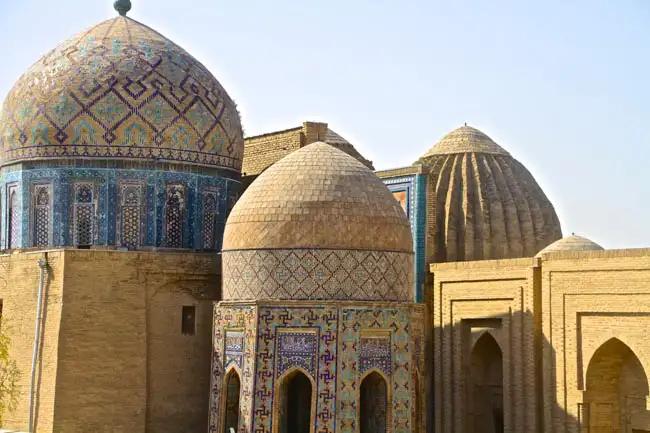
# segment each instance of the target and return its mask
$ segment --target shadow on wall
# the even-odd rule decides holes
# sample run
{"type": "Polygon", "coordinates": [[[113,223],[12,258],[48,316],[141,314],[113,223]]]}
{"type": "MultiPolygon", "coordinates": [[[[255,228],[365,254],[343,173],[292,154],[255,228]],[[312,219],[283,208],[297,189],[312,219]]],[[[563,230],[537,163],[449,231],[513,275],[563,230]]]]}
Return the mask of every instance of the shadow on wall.
{"type": "Polygon", "coordinates": [[[636,353],[623,341],[613,337],[601,345],[587,362],[585,380],[578,380],[579,402],[573,408],[557,380],[565,381],[567,374],[555,368],[556,354],[551,344],[538,332],[540,323],[530,312],[515,312],[505,315],[462,319],[454,324],[433,329],[433,368],[430,386],[432,398],[427,402],[430,420],[428,432],[501,433],[534,432],[543,433],[650,433],[650,412],[646,410],[649,394],[648,377],[636,353]],[[527,324],[531,327],[516,328],[515,323],[527,324]],[[532,335],[533,344],[525,338],[532,335]]]}

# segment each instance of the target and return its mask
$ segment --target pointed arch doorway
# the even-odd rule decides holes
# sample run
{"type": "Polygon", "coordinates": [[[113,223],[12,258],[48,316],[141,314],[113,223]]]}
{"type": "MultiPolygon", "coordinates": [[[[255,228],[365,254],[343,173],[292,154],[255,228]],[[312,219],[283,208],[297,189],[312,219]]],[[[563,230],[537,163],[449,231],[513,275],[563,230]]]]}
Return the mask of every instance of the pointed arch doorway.
{"type": "Polygon", "coordinates": [[[360,387],[359,418],[360,428],[360,433],[386,433],[388,430],[388,411],[389,407],[388,386],[385,378],[374,370],[362,379],[360,387]]]}
{"type": "Polygon", "coordinates": [[[224,426],[223,433],[229,433],[233,430],[237,433],[239,425],[239,413],[241,386],[241,381],[239,375],[233,367],[227,374],[225,380],[225,403],[224,426]]]}
{"type": "Polygon", "coordinates": [[[632,421],[633,415],[645,412],[646,400],[649,392],[647,376],[641,363],[634,352],[627,345],[617,338],[612,338],[599,347],[594,354],[589,363],[586,376],[586,385],[584,393],[584,404],[588,411],[587,422],[587,432],[592,433],[630,433],[634,431],[632,421]]]}
{"type": "Polygon", "coordinates": [[[503,385],[503,355],[500,347],[495,339],[489,332],[485,332],[476,342],[471,353],[470,376],[468,381],[469,405],[468,433],[504,433],[503,385]]]}
{"type": "Polygon", "coordinates": [[[289,373],[280,379],[276,394],[276,433],[312,433],[315,420],[313,418],[313,407],[314,387],[312,381],[302,370],[296,369],[289,373]]]}

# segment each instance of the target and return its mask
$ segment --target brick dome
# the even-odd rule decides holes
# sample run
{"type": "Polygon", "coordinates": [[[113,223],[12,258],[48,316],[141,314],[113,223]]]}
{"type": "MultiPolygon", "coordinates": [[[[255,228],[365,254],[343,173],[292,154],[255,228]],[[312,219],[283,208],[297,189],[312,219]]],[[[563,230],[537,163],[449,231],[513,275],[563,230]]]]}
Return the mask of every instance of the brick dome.
{"type": "Polygon", "coordinates": [[[538,257],[546,253],[572,251],[589,251],[604,250],[604,248],[598,244],[584,237],[572,234],[572,235],[563,238],[551,244],[540,251],[536,256],[538,257]]]}
{"type": "Polygon", "coordinates": [[[531,257],[543,248],[562,237],[560,223],[553,206],[528,170],[484,133],[470,126],[463,126],[448,134],[420,158],[419,162],[429,171],[427,206],[428,219],[427,248],[428,259],[439,262],[531,257]]]}
{"type": "Polygon", "coordinates": [[[311,299],[412,300],[413,276],[413,243],[409,222],[402,208],[379,178],[363,164],[351,156],[325,143],[318,141],[290,154],[269,168],[254,181],[234,207],[226,223],[223,244],[224,299],[311,299]]]}
{"type": "Polygon", "coordinates": [[[123,15],[103,22],[74,36],[44,56],[19,79],[7,96],[0,117],[0,164],[31,160],[70,159],[122,159],[172,162],[227,169],[239,172],[241,168],[244,143],[239,115],[234,103],[213,75],[200,63],[183,49],[149,27],[123,15]]]}

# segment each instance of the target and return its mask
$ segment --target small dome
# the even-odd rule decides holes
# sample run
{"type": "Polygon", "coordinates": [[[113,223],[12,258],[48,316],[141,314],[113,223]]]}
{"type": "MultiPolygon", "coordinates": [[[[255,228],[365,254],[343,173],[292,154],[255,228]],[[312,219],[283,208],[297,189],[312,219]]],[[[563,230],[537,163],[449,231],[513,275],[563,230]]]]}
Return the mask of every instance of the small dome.
{"type": "Polygon", "coordinates": [[[604,250],[604,248],[596,243],[586,238],[574,234],[563,238],[553,243],[540,251],[536,256],[537,258],[546,253],[569,251],[589,251],[604,250]]]}
{"type": "Polygon", "coordinates": [[[353,157],[323,142],[316,142],[295,151],[270,167],[256,179],[237,202],[227,220],[223,243],[223,300],[279,299],[382,301],[411,301],[413,297],[413,243],[409,222],[402,208],[379,178],[369,169],[353,157]]]}
{"type": "Polygon", "coordinates": [[[318,142],[306,146],[288,155],[270,167],[255,180],[238,201],[228,217],[224,235],[223,250],[274,248],[335,248],[404,251],[413,251],[412,238],[409,222],[402,208],[379,178],[369,169],[353,157],[323,142],[318,142]]]}
{"type": "MultiPolygon", "coordinates": [[[[7,96],[0,117],[0,164],[31,160],[68,159],[131,159],[186,163],[240,171],[244,145],[243,135],[238,112],[234,103],[213,75],[185,50],[148,27],[123,15],[103,22],[71,38],[40,59],[19,79],[7,96]]],[[[128,11],[129,2],[120,1],[115,4],[120,13],[128,11]]]]}
{"type": "Polygon", "coordinates": [[[508,153],[485,134],[470,126],[463,126],[448,134],[418,161],[428,171],[427,208],[432,210],[427,216],[430,230],[427,236],[427,260],[439,262],[531,257],[542,248],[561,238],[561,230],[559,220],[551,203],[528,170],[508,153]]]}
{"type": "Polygon", "coordinates": [[[492,139],[482,132],[472,127],[465,125],[447,134],[421,158],[425,158],[436,155],[464,153],[477,153],[501,155],[508,155],[510,154],[492,140],[492,139]]]}

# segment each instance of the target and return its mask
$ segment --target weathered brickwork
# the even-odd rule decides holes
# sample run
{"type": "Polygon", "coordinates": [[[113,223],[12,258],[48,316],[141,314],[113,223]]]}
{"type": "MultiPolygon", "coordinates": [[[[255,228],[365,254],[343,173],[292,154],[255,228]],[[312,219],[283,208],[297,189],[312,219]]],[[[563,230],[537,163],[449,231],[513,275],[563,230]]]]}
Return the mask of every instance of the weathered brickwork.
{"type": "MultiPolygon", "coordinates": [[[[142,431],[171,432],[203,431],[207,429],[212,317],[212,301],[218,298],[218,264],[216,256],[207,254],[150,253],[86,250],[59,250],[47,253],[49,271],[45,286],[43,347],[38,364],[39,379],[36,390],[37,432],[101,432],[142,431]],[[182,309],[195,306],[195,322],[189,334],[182,333],[182,309]]],[[[4,287],[0,289],[4,320],[14,340],[10,353],[23,373],[20,384],[20,405],[14,413],[6,414],[6,427],[27,430],[30,372],[36,311],[35,307],[39,274],[36,259],[44,257],[44,253],[18,253],[0,258],[4,287]]]]}
{"type": "Polygon", "coordinates": [[[366,159],[347,141],[329,129],[327,123],[311,122],[303,122],[303,126],[251,137],[245,139],[244,158],[242,173],[244,177],[258,176],[267,168],[287,155],[309,144],[319,141],[323,141],[351,155],[368,167],[372,169],[372,162],[366,159]]]}
{"type": "Polygon", "coordinates": [[[638,250],[563,252],[544,253],[539,258],[436,264],[431,266],[435,281],[428,302],[432,315],[434,366],[435,431],[484,431],[474,429],[474,421],[481,418],[473,388],[479,386],[474,368],[477,342],[487,334],[497,342],[500,353],[502,399],[493,397],[492,405],[502,404],[504,432],[532,431],[549,433],[582,432],[629,432],[650,430],[650,414],[647,410],[649,393],[647,373],[650,369],[650,339],[647,330],[650,325],[650,249],[638,250]]]}

